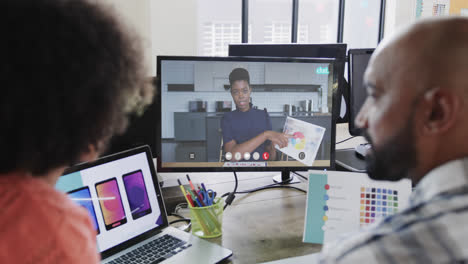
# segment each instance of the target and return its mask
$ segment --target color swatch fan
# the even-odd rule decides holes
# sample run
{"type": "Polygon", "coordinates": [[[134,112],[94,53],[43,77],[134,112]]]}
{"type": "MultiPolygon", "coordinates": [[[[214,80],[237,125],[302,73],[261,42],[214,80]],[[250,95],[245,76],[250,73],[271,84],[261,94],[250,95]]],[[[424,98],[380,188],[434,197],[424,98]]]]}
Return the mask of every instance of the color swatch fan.
{"type": "Polygon", "coordinates": [[[309,171],[309,186],[307,196],[307,205],[304,232],[304,242],[315,243],[326,243],[331,242],[346,233],[357,231],[362,227],[370,225],[382,220],[386,217],[402,210],[407,206],[411,190],[411,181],[407,179],[396,182],[371,180],[366,174],[362,173],[341,172],[333,171],[328,172],[316,171],[309,171]]]}
{"type": "Polygon", "coordinates": [[[325,132],[325,128],[305,122],[295,118],[287,117],[286,120],[283,131],[284,134],[293,135],[289,139],[288,146],[283,148],[279,148],[276,144],[275,148],[292,158],[308,166],[312,166],[313,162],[314,162],[325,132]]]}

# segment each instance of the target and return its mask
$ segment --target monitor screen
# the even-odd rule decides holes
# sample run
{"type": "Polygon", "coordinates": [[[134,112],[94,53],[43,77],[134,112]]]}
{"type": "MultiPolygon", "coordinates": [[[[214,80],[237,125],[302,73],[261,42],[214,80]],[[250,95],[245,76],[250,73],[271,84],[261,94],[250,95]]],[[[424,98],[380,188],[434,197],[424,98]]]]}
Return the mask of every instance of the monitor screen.
{"type": "MultiPolygon", "coordinates": [[[[229,56],[251,56],[274,57],[299,57],[322,58],[337,58],[338,67],[344,71],[346,56],[347,44],[342,43],[324,44],[300,44],[296,43],[286,44],[261,44],[244,43],[240,44],[229,44],[229,56]]],[[[338,94],[337,101],[340,105],[340,109],[337,121],[339,123],[348,122],[348,106],[347,106],[349,99],[347,83],[343,75],[339,82],[338,94]]]]}
{"type": "Polygon", "coordinates": [[[371,56],[374,50],[375,49],[350,49],[348,53],[349,62],[348,63],[348,77],[350,90],[349,119],[349,131],[351,135],[356,136],[360,136],[360,129],[355,127],[354,121],[360,109],[364,103],[367,96],[367,92],[364,83],[364,74],[371,56]]]}
{"type": "Polygon", "coordinates": [[[335,98],[339,74],[334,59],[303,59],[247,57],[176,57],[158,56],[157,67],[160,78],[158,97],[160,128],[158,136],[158,170],[167,172],[172,171],[215,171],[235,167],[239,170],[283,170],[291,167],[298,170],[310,168],[334,168],[335,120],[337,113],[335,98]],[[281,132],[287,135],[287,147],[282,147],[274,143],[281,132]]]}

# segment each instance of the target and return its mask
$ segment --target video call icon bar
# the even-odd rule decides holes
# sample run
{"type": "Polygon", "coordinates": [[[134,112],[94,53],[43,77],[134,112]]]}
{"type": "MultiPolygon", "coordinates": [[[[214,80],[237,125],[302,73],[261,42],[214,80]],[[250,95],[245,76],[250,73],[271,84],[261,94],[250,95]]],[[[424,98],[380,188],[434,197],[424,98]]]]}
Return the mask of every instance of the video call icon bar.
{"type": "MultiPolygon", "coordinates": [[[[250,160],[251,158],[256,161],[260,159],[260,154],[259,152],[255,152],[252,154],[248,152],[245,152],[243,155],[239,152],[234,153],[234,156],[232,152],[228,152],[226,153],[225,154],[225,158],[227,161],[231,161],[234,157],[235,160],[239,160],[243,159],[246,160],[250,160]]],[[[264,152],[262,155],[263,160],[268,160],[269,158],[269,154],[268,152],[264,152]]]]}

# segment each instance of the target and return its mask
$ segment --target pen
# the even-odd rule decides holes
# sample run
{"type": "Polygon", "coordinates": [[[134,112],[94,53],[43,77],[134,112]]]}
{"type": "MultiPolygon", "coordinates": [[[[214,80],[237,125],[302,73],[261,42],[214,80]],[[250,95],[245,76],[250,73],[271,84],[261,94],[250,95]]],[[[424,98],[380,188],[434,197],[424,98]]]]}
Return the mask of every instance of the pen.
{"type": "Polygon", "coordinates": [[[204,184],[205,183],[201,183],[201,185],[204,191],[207,192],[207,190],[204,184]]]}
{"type": "Polygon", "coordinates": [[[177,179],[179,186],[184,196],[186,195],[185,189],[184,188],[182,184],[181,183],[180,179],[177,179]]]}
{"type": "Polygon", "coordinates": [[[192,192],[195,192],[195,188],[188,174],[186,174],[186,176],[190,185],[192,190],[194,191],[192,192]]]}
{"type": "Polygon", "coordinates": [[[192,199],[196,202],[199,207],[203,207],[202,206],[197,197],[191,190],[187,190],[190,194],[192,197],[192,199]]]}
{"type": "Polygon", "coordinates": [[[186,199],[188,204],[190,204],[193,208],[195,205],[189,194],[187,193],[186,192],[184,188],[179,179],[177,179],[179,186],[183,194],[186,199]]]}
{"type": "Polygon", "coordinates": [[[191,207],[195,207],[195,205],[190,195],[190,194],[187,193],[185,197],[186,197],[187,200],[191,207]]]}

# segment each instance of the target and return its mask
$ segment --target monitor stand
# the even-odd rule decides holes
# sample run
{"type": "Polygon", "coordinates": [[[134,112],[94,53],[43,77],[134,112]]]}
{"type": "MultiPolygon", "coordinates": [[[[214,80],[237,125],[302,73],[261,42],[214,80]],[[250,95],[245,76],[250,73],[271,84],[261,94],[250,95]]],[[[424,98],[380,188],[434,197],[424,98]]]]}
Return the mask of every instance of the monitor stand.
{"type": "Polygon", "coordinates": [[[288,171],[281,171],[281,174],[279,175],[274,176],[273,179],[274,182],[280,184],[285,184],[298,183],[300,182],[297,177],[292,174],[292,172],[288,171]]]}

